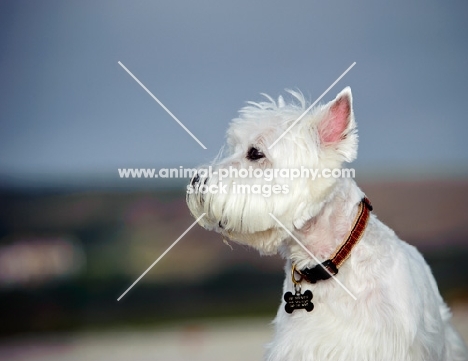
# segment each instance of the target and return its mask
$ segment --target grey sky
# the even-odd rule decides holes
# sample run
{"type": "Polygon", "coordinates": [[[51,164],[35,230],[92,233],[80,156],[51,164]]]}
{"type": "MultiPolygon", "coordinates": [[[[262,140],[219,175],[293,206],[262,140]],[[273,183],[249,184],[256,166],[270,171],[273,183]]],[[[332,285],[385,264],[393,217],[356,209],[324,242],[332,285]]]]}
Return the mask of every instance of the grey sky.
{"type": "Polygon", "coordinates": [[[276,97],[286,88],[301,89],[312,102],[355,60],[358,65],[323,99],[328,102],[347,84],[352,87],[360,138],[360,150],[356,168],[370,172],[385,169],[403,172],[447,166],[468,171],[467,118],[468,6],[465,1],[397,1],[388,2],[362,1],[207,1],[4,1],[0,5],[0,175],[7,176],[22,175],[51,177],[66,174],[93,174],[104,177],[116,175],[116,167],[149,167],[195,165],[214,158],[224,140],[224,134],[229,122],[246,100],[260,100],[262,91],[276,97]],[[205,151],[171,119],[117,63],[119,60],[130,69],[209,149],[205,151]]]}

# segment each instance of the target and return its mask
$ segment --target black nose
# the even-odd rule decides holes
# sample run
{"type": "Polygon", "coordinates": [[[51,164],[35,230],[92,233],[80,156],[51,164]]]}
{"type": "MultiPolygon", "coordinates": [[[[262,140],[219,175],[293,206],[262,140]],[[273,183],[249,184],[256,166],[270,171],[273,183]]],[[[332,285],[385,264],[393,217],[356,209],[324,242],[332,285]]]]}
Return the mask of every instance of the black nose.
{"type": "Polygon", "coordinates": [[[193,186],[197,183],[199,182],[200,178],[198,174],[198,173],[192,178],[191,183],[192,187],[193,186]]]}

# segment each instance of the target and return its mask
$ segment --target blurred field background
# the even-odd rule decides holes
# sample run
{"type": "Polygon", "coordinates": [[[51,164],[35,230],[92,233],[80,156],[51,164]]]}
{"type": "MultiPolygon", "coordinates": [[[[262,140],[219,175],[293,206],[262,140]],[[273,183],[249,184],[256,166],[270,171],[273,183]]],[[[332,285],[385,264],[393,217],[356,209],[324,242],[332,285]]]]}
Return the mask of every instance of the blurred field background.
{"type": "MultiPolygon", "coordinates": [[[[283,275],[283,261],[276,257],[259,257],[256,251],[233,244],[227,246],[217,234],[195,227],[118,303],[118,298],[133,282],[193,221],[185,204],[183,188],[131,190],[82,190],[66,189],[3,189],[0,198],[0,337],[0,360],[126,360],[214,360],[222,354],[224,360],[255,360],[261,357],[263,346],[270,338],[272,329],[270,325],[280,301],[283,275]]],[[[373,202],[376,214],[403,238],[420,249],[431,266],[444,298],[453,307],[455,324],[468,339],[468,271],[468,181],[440,181],[362,182],[361,186],[373,202]]]]}

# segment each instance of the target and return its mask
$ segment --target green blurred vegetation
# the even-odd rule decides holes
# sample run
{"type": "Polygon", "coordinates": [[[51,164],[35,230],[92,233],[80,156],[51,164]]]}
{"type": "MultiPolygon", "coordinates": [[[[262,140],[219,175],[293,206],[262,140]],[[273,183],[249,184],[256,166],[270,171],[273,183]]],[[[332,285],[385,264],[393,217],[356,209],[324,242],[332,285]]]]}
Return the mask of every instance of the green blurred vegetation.
{"type": "MultiPolygon", "coordinates": [[[[0,276],[0,333],[1,337],[21,333],[99,329],[126,326],[145,327],[160,323],[206,317],[274,316],[280,301],[283,278],[283,261],[276,257],[259,257],[257,252],[234,244],[232,249],[223,243],[218,235],[195,226],[168,255],[159,263],[118,303],[118,298],[134,281],[193,221],[185,204],[183,190],[132,191],[20,190],[3,190],[0,195],[0,276]],[[61,268],[56,268],[49,257],[61,250],[67,257],[67,264],[57,263],[61,268]],[[2,265],[2,252],[8,256],[2,265]]],[[[468,247],[445,247],[423,250],[444,295],[449,301],[465,298],[468,275],[464,268],[468,261],[468,247]]]]}

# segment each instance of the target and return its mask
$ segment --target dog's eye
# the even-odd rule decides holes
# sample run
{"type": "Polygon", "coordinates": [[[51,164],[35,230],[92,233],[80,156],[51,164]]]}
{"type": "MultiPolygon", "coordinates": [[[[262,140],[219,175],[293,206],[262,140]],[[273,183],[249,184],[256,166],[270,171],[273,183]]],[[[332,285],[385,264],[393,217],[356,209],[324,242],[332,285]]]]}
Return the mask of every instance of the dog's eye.
{"type": "Polygon", "coordinates": [[[265,158],[265,156],[263,152],[262,152],[258,149],[254,147],[250,147],[247,153],[246,158],[253,161],[260,159],[265,158]]]}

